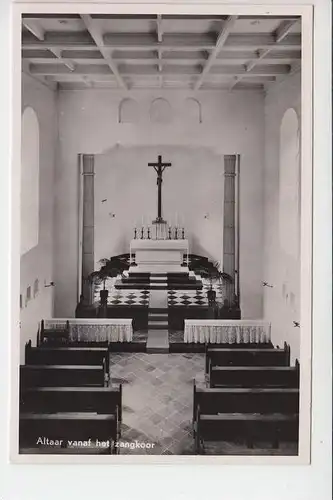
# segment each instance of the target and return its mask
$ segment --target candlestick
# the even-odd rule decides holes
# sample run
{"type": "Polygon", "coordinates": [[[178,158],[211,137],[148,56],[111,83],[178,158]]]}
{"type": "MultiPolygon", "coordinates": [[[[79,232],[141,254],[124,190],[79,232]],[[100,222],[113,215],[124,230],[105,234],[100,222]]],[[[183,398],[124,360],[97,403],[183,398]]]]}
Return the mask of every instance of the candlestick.
{"type": "Polygon", "coordinates": [[[134,231],[134,239],[137,239],[137,229],[135,226],[134,231]]]}
{"type": "Polygon", "coordinates": [[[150,239],[150,226],[148,226],[147,233],[147,239],[150,239]]]}
{"type": "Polygon", "coordinates": [[[176,226],[175,231],[175,238],[177,241],[178,237],[178,229],[176,226]]]}
{"type": "Polygon", "coordinates": [[[185,239],[184,227],[183,229],[182,227],[182,239],[185,239]]]}
{"type": "Polygon", "coordinates": [[[141,232],[141,239],[144,239],[144,227],[142,227],[141,232]]]}
{"type": "Polygon", "coordinates": [[[169,225],[168,232],[168,239],[171,240],[171,228],[169,225]]]}

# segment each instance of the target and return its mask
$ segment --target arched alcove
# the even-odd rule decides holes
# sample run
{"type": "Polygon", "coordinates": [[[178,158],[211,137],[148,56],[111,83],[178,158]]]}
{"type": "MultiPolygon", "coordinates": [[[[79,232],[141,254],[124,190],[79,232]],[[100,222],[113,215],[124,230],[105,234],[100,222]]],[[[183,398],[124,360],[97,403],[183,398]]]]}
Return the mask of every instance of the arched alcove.
{"type": "Polygon", "coordinates": [[[40,135],[38,118],[33,108],[27,107],[24,111],[22,118],[21,153],[21,255],[26,253],[38,244],[39,226],[39,178],[40,144],[40,135]]]}
{"type": "Polygon", "coordinates": [[[287,254],[293,258],[298,259],[299,252],[300,228],[300,146],[299,133],[299,121],[295,110],[290,107],[285,113],[282,119],[280,129],[280,154],[279,177],[279,237],[281,249],[287,254]]]}
{"type": "Polygon", "coordinates": [[[185,120],[192,123],[202,123],[202,118],[201,103],[196,99],[192,98],[188,98],[186,99],[185,99],[183,108],[184,116],[185,120]]]}
{"type": "Polygon", "coordinates": [[[118,115],[118,119],[119,123],[137,123],[139,119],[139,113],[138,104],[134,99],[130,98],[124,98],[119,104],[118,115]]]}
{"type": "Polygon", "coordinates": [[[150,111],[150,118],[151,122],[156,123],[170,123],[172,120],[172,109],[170,103],[166,99],[162,98],[158,98],[153,100],[151,104],[150,111]]]}

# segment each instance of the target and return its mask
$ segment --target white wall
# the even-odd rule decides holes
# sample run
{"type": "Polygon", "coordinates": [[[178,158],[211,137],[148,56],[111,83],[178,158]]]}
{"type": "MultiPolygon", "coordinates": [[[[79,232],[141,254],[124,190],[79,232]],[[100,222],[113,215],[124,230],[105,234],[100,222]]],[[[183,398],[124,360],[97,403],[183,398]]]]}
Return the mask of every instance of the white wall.
{"type": "Polygon", "coordinates": [[[142,226],[142,217],[145,226],[150,225],[153,232],[152,221],[157,217],[157,190],[156,173],[152,167],[148,168],[148,162],[156,162],[159,153],[164,161],[171,162],[172,166],[164,171],[162,187],[162,215],[169,225],[175,226],[177,218],[180,226],[185,228],[190,247],[190,252],[206,256],[221,263],[222,259],[222,233],[224,170],[223,157],[216,155],[208,148],[177,146],[143,146],[137,147],[116,147],[109,154],[96,156],[95,167],[95,264],[97,269],[99,259],[129,251],[130,241],[133,237],[133,228],[137,226],[138,234],[142,226]]]}
{"type": "Polygon", "coordinates": [[[22,295],[21,324],[21,362],[23,362],[24,343],[31,338],[35,343],[38,323],[41,318],[53,316],[53,288],[44,288],[44,282],[49,283],[53,278],[53,221],[54,215],[53,206],[55,153],[56,147],[56,122],[55,93],[26,75],[22,75],[22,113],[27,106],[32,107],[37,115],[40,130],[39,193],[39,221],[38,244],[21,256],[20,283],[20,291],[22,295]],[[39,291],[35,298],[33,295],[33,286],[36,279],[39,279],[39,291]],[[27,289],[31,285],[31,300],[26,303],[27,289]]]}
{"type": "MultiPolygon", "coordinates": [[[[300,74],[296,74],[273,88],[267,93],[265,101],[265,242],[264,269],[264,280],[271,284],[273,288],[264,287],[264,314],[266,319],[272,322],[272,342],[281,346],[285,340],[290,344],[292,361],[299,357],[300,340],[299,335],[300,329],[293,326],[293,321],[299,321],[300,283],[300,265],[298,256],[294,252],[288,251],[287,241],[281,241],[282,233],[279,226],[279,197],[280,145],[280,127],[285,112],[290,108],[294,108],[300,124],[301,108],[301,89],[300,74]]],[[[284,214],[285,218],[289,214],[284,214]]]]}
{"type": "Polygon", "coordinates": [[[27,105],[24,110],[22,117],[21,142],[21,256],[38,244],[39,230],[39,165],[40,147],[39,132],[40,128],[37,116],[33,108],[27,105]]]}
{"type": "MultiPolygon", "coordinates": [[[[202,124],[185,119],[182,112],[183,102],[190,94],[172,91],[158,92],[137,91],[129,94],[138,101],[140,112],[140,124],[118,123],[118,107],[125,94],[121,91],[95,90],[80,91],[62,91],[59,95],[59,157],[56,175],[56,224],[55,228],[56,248],[56,295],[55,312],[57,316],[73,316],[77,297],[77,263],[78,249],[77,244],[78,222],[78,153],[102,153],[114,148],[117,144],[121,147],[156,146],[206,148],[213,154],[221,157],[225,154],[241,153],[241,212],[240,216],[241,234],[240,248],[241,304],[244,317],[257,318],[262,316],[262,290],[261,286],[263,253],[263,184],[264,98],[261,93],[245,91],[232,93],[202,91],[198,96],[202,105],[202,124]],[[162,96],[167,98],[171,104],[174,116],[173,122],[157,124],[149,122],[149,107],[153,99],[162,96]]],[[[191,199],[191,192],[187,189],[185,195],[189,203],[195,204],[195,199],[191,199]]],[[[210,233],[210,238],[215,239],[214,233],[210,233]]]]}

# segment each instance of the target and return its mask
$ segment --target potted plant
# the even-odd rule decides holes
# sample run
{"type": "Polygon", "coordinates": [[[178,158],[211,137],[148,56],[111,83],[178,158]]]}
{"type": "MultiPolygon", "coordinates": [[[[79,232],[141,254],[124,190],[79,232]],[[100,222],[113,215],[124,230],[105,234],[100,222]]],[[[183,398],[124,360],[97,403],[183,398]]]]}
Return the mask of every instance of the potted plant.
{"type": "Polygon", "coordinates": [[[213,262],[206,259],[197,257],[192,263],[191,267],[194,272],[199,275],[203,278],[208,280],[209,284],[209,288],[207,291],[207,297],[209,305],[215,304],[216,300],[216,292],[213,288],[213,284],[217,282],[228,282],[232,283],[232,279],[230,275],[220,270],[220,266],[219,262],[213,262]]]}
{"type": "Polygon", "coordinates": [[[96,284],[102,284],[103,288],[100,290],[100,298],[101,304],[107,304],[107,302],[109,291],[105,288],[106,282],[108,278],[114,278],[120,275],[124,277],[124,271],[128,269],[129,265],[127,259],[122,256],[111,257],[110,259],[104,258],[99,261],[100,269],[91,273],[89,277],[90,281],[96,284]]]}

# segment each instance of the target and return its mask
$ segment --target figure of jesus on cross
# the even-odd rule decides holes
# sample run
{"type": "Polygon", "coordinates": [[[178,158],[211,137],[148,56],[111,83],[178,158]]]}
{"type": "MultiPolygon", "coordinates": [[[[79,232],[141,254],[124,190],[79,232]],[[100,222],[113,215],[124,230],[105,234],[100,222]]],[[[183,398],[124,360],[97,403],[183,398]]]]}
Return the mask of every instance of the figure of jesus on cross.
{"type": "Polygon", "coordinates": [[[162,213],[162,175],[166,167],[171,167],[172,163],[163,163],[162,160],[162,156],[158,154],[158,159],[157,163],[148,163],[148,166],[154,168],[157,174],[158,197],[158,212],[156,220],[153,222],[158,223],[164,223],[167,222],[163,220],[162,213]]]}

